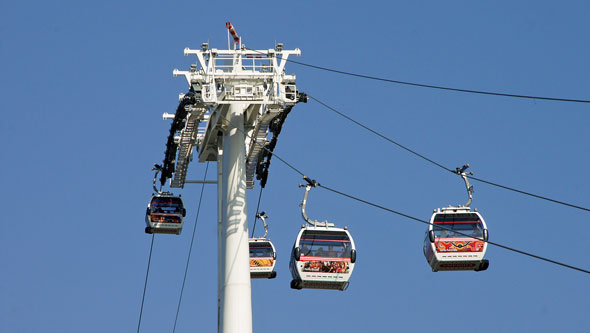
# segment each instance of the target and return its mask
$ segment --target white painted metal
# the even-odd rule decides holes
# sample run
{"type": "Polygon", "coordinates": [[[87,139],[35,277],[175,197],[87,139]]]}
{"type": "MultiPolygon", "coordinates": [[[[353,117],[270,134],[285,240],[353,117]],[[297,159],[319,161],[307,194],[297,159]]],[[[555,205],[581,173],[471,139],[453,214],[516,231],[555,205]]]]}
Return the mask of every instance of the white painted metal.
{"type": "Polygon", "coordinates": [[[174,76],[184,76],[191,88],[198,93],[201,101],[206,105],[214,109],[207,122],[207,128],[202,134],[200,130],[195,139],[199,148],[199,162],[216,160],[217,138],[217,131],[227,128],[227,123],[222,117],[227,111],[227,105],[238,102],[247,102],[248,107],[245,113],[245,131],[249,134],[246,139],[247,153],[247,188],[253,188],[256,166],[262,154],[262,145],[266,143],[269,123],[277,115],[284,110],[286,106],[293,105],[297,102],[297,91],[295,75],[286,75],[284,69],[289,55],[301,55],[301,50],[248,50],[244,48],[233,50],[208,49],[208,45],[198,50],[185,49],[185,55],[193,54],[197,57],[199,69],[194,66],[188,71],[173,70],[174,76]]]}
{"type": "Polygon", "coordinates": [[[252,333],[251,287],[250,280],[248,234],[245,168],[245,151],[243,125],[244,111],[247,105],[246,103],[236,103],[230,105],[226,119],[236,127],[229,127],[223,138],[222,195],[222,224],[221,237],[223,241],[223,279],[221,287],[221,333],[252,333]]]}
{"type": "Polygon", "coordinates": [[[251,278],[275,278],[277,273],[273,271],[276,265],[276,249],[270,239],[264,237],[260,238],[249,238],[250,254],[250,274],[251,278]],[[255,251],[256,247],[270,248],[270,253],[261,255],[259,251],[255,251]]]}
{"type": "Polygon", "coordinates": [[[246,189],[254,187],[254,173],[263,151],[261,146],[267,143],[269,123],[287,107],[296,104],[298,96],[294,75],[285,74],[285,66],[289,55],[300,55],[300,50],[283,50],[281,46],[274,50],[248,50],[239,42],[235,48],[226,50],[210,49],[208,43],[204,43],[199,50],[185,49],[184,55],[196,55],[197,63],[187,71],[174,70],[174,76],[184,76],[197,102],[189,107],[184,130],[178,139],[179,153],[173,182],[176,187],[184,187],[188,165],[192,160],[192,148],[197,147],[199,162],[214,161],[218,162],[218,285],[218,330],[223,333],[250,333],[252,329],[250,281],[246,189]]]}
{"type": "Polygon", "coordinates": [[[304,177],[308,184],[299,187],[305,186],[306,190],[301,205],[302,217],[309,225],[303,225],[296,239],[291,255],[289,267],[292,275],[291,288],[296,289],[310,288],[317,289],[326,289],[345,290],[348,285],[356,259],[356,250],[353,239],[347,228],[342,229],[334,227],[334,224],[327,221],[321,222],[308,218],[306,211],[307,201],[310,190],[317,185],[317,181],[304,177]]]}
{"type": "MultiPolygon", "coordinates": [[[[306,185],[305,184],[306,190],[301,205],[301,210],[303,219],[310,225],[316,227],[334,227],[334,224],[327,221],[320,222],[316,220],[312,220],[307,216],[306,212],[306,208],[308,196],[310,191],[312,187],[312,185],[306,185]]],[[[301,186],[299,187],[304,186],[304,185],[299,185],[301,186]]]]}
{"type": "Polygon", "coordinates": [[[469,183],[468,176],[474,173],[465,171],[470,167],[468,163],[455,171],[464,181],[469,199],[463,206],[451,206],[440,209],[435,209],[429,223],[429,227],[426,232],[423,249],[425,257],[433,272],[442,271],[452,271],[467,270],[482,271],[488,269],[489,261],[484,258],[487,248],[488,233],[486,224],[482,216],[475,210],[470,210],[473,194],[473,186],[469,183]]]}
{"type": "Polygon", "coordinates": [[[345,290],[349,284],[349,280],[354,269],[356,258],[356,250],[353,238],[346,228],[341,228],[322,226],[315,226],[303,225],[295,241],[292,252],[289,266],[293,279],[291,283],[291,288],[296,289],[308,288],[315,289],[322,289],[345,290]],[[302,248],[302,237],[307,233],[314,233],[318,243],[325,244],[331,243],[327,239],[336,234],[346,235],[346,248],[345,253],[341,253],[340,255],[328,252],[329,248],[310,249],[304,250],[305,244],[302,248]],[[327,251],[323,253],[315,253],[316,250],[327,251]],[[321,238],[322,234],[327,236],[321,238]]]}
{"type": "MultiPolygon", "coordinates": [[[[425,236],[423,250],[425,257],[433,272],[444,271],[453,271],[466,270],[479,271],[486,270],[489,264],[488,260],[484,259],[488,244],[487,241],[487,227],[483,218],[479,212],[472,210],[469,207],[463,206],[456,207],[450,206],[444,208],[435,210],[430,220],[430,224],[425,236]],[[481,234],[476,235],[480,240],[470,237],[470,235],[455,235],[454,237],[440,238],[433,233],[435,218],[439,214],[451,215],[456,214],[471,214],[477,217],[481,223],[481,234]],[[449,250],[444,248],[449,246],[449,250]]],[[[469,232],[465,230],[463,233],[469,232]]]]}
{"type": "Polygon", "coordinates": [[[217,306],[218,310],[217,315],[218,329],[218,333],[221,333],[221,293],[224,275],[223,270],[224,266],[223,262],[223,258],[225,258],[224,251],[225,248],[222,236],[222,222],[223,214],[222,197],[223,189],[222,185],[223,175],[223,150],[221,146],[218,150],[217,161],[218,196],[217,194],[218,202],[217,208],[218,212],[217,226],[218,254],[218,291],[217,306]]]}
{"type": "Polygon", "coordinates": [[[266,221],[267,216],[266,216],[264,212],[256,214],[256,217],[261,219],[263,223],[265,232],[262,237],[252,238],[249,239],[250,253],[250,270],[251,278],[275,278],[277,274],[274,270],[276,263],[276,249],[268,236],[268,225],[266,221]]]}
{"type": "Polygon", "coordinates": [[[175,114],[171,114],[167,112],[163,113],[163,120],[173,120],[175,116],[175,114]]]}
{"type": "Polygon", "coordinates": [[[295,75],[285,75],[284,68],[289,55],[301,55],[300,49],[276,51],[272,49],[266,50],[227,50],[209,49],[205,51],[185,48],[184,55],[196,55],[201,69],[197,71],[183,71],[176,69],[172,72],[174,76],[184,76],[188,84],[202,93],[203,101],[212,106],[219,104],[231,104],[231,101],[239,100],[246,101],[255,101],[259,104],[276,104],[278,101],[295,104],[296,100],[296,94],[295,75]],[[240,66],[241,71],[234,71],[235,66],[240,66]],[[223,81],[223,90],[218,84],[223,81]]]}

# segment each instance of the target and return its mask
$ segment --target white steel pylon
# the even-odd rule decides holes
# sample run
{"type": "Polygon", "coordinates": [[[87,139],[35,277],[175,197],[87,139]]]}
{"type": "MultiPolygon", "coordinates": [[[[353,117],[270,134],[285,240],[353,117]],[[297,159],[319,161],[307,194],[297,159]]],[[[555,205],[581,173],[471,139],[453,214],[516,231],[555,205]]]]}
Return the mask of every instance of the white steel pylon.
{"type": "MultiPolygon", "coordinates": [[[[233,49],[224,50],[210,49],[208,43],[203,43],[200,50],[185,48],[184,55],[196,55],[198,62],[187,71],[174,70],[174,76],[184,76],[190,88],[190,102],[185,106],[183,115],[184,127],[174,141],[178,146],[178,154],[172,187],[184,187],[186,173],[193,154],[193,147],[197,148],[199,162],[218,161],[218,253],[219,333],[252,333],[251,291],[250,280],[246,189],[253,188],[255,168],[261,161],[271,121],[298,102],[299,96],[295,81],[295,75],[286,75],[284,69],[289,55],[300,55],[300,50],[283,50],[280,43],[274,49],[262,50],[248,50],[236,36],[233,49]]],[[[181,95],[181,100],[185,100],[185,95],[181,95]]]]}

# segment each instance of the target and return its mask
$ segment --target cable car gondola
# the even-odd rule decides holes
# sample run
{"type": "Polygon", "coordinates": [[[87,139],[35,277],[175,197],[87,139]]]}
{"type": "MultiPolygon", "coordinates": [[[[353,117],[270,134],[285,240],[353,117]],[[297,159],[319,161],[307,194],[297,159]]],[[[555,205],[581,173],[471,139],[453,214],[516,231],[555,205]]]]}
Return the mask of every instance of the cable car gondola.
{"type": "Polygon", "coordinates": [[[251,278],[265,278],[272,279],[278,275],[274,270],[276,262],[276,251],[274,246],[270,239],[267,239],[268,231],[268,225],[267,227],[265,212],[255,215],[263,221],[265,230],[264,236],[259,238],[250,238],[249,241],[250,265],[250,274],[251,278]]]}
{"type": "Polygon", "coordinates": [[[316,182],[304,177],[308,183],[303,201],[301,205],[303,218],[310,225],[303,225],[299,232],[293,247],[289,266],[292,275],[291,288],[296,289],[308,288],[315,289],[326,289],[345,290],[349,284],[349,280],[353,271],[356,259],[356,251],[353,239],[347,228],[335,228],[333,223],[313,221],[308,218],[305,211],[307,196],[312,186],[317,186],[316,182]]]}
{"type": "Polygon", "coordinates": [[[145,219],[146,225],[145,232],[149,234],[156,233],[177,234],[178,236],[181,232],[186,211],[182,198],[180,196],[176,196],[169,192],[163,192],[156,188],[156,182],[157,176],[161,169],[160,165],[155,165],[156,174],[153,181],[153,188],[156,193],[152,195],[147,207],[145,219]]]}
{"type": "Polygon", "coordinates": [[[149,234],[154,233],[180,234],[182,229],[184,218],[186,214],[182,198],[179,196],[175,196],[170,193],[165,192],[159,193],[153,195],[148,205],[146,213],[146,222],[147,226],[145,232],[149,234]]]}
{"type": "Polygon", "coordinates": [[[424,254],[433,272],[442,271],[454,271],[465,270],[482,271],[488,269],[489,261],[484,258],[487,247],[488,233],[487,227],[483,218],[477,209],[471,211],[470,206],[472,199],[473,188],[469,183],[465,171],[470,165],[466,165],[456,171],[464,180],[467,188],[469,199],[465,206],[452,206],[434,210],[430,220],[430,224],[425,236],[424,245],[424,254]]]}

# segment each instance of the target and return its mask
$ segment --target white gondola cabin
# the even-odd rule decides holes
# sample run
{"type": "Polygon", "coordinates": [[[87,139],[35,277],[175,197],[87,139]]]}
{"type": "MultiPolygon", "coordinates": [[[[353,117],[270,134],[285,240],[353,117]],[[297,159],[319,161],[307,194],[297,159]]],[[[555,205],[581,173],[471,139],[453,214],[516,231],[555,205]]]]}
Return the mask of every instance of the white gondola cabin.
{"type": "Polygon", "coordinates": [[[345,290],[348,285],[356,259],[356,251],[353,239],[347,229],[337,228],[330,226],[307,226],[303,225],[299,233],[292,251],[289,267],[293,278],[290,288],[297,289],[307,288],[318,289],[328,289],[345,290]]]}
{"type": "Polygon", "coordinates": [[[178,236],[181,232],[184,218],[186,214],[182,198],[179,196],[175,196],[169,193],[159,193],[153,195],[148,205],[145,218],[146,224],[145,232],[149,234],[156,233],[177,234],[178,236]]]}
{"type": "Polygon", "coordinates": [[[250,274],[251,278],[266,278],[271,279],[275,278],[277,274],[274,270],[276,262],[276,250],[273,244],[268,237],[268,225],[266,221],[267,215],[264,211],[256,214],[256,218],[260,218],[264,225],[265,232],[263,236],[258,238],[249,238],[249,245],[250,267],[250,274]]]}
{"type": "Polygon", "coordinates": [[[465,270],[482,271],[487,269],[489,265],[489,261],[484,258],[487,247],[488,231],[484,219],[477,211],[473,211],[468,207],[463,206],[457,207],[449,207],[435,210],[430,220],[430,226],[425,236],[424,245],[424,254],[428,263],[431,267],[433,272],[442,271],[454,271],[465,270]]]}
{"type": "Polygon", "coordinates": [[[271,279],[275,278],[277,274],[274,270],[276,262],[276,251],[274,246],[270,240],[265,238],[251,238],[249,241],[250,265],[250,274],[251,278],[266,278],[271,279]]]}

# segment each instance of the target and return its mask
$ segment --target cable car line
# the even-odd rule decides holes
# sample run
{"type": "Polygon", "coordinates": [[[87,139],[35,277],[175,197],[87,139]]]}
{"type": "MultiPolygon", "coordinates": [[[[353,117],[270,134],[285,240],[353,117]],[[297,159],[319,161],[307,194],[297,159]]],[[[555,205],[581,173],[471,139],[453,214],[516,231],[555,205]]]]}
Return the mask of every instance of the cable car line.
{"type": "MultiPolygon", "coordinates": [[[[347,194],[329,187],[322,185],[318,183],[318,186],[332,192],[349,198],[363,203],[388,212],[393,213],[424,224],[430,225],[431,223],[427,221],[402,213],[368,201],[359,198],[349,194],[347,194]]],[[[575,270],[585,273],[590,274],[590,270],[586,270],[578,267],[567,264],[528,252],[520,250],[495,242],[487,240],[487,243],[504,249],[534,258],[575,270]]],[[[484,239],[465,234],[455,230],[454,232],[463,236],[472,238],[477,240],[484,241],[484,239]]],[[[453,231],[443,226],[439,225],[438,227],[451,231],[453,231]]]]}
{"type": "Polygon", "coordinates": [[[149,255],[147,268],[145,280],[143,293],[141,305],[140,310],[137,332],[138,333],[140,332],[140,328],[142,317],[144,303],[147,286],[148,279],[151,261],[152,252],[154,241],[154,234],[152,234],[152,236],[149,255]]]}
{"type": "Polygon", "coordinates": [[[590,100],[549,97],[526,95],[505,93],[486,91],[466,89],[456,88],[411,82],[390,79],[367,75],[337,70],[325,67],[313,65],[290,59],[286,61],[304,66],[325,71],[356,77],[379,81],[405,85],[419,87],[442,90],[466,93],[487,95],[536,100],[542,100],[562,102],[585,103],[590,103],[590,100]]]}
{"type": "MultiPolygon", "coordinates": [[[[430,222],[390,209],[385,207],[336,190],[316,182],[318,186],[335,193],[366,204],[382,210],[390,212],[424,224],[430,225],[430,222]]],[[[537,255],[494,242],[488,240],[487,243],[517,253],[541,260],[575,270],[585,273],[590,274],[590,270],[586,270],[578,267],[567,264],[537,255]]],[[[287,162],[275,153],[273,153],[276,157],[290,168],[305,178],[309,178],[304,173],[287,162]]],[[[226,120],[228,124],[237,129],[246,136],[250,138],[250,135],[236,126],[225,117],[220,116],[226,120]]],[[[465,234],[459,233],[463,236],[473,238],[477,240],[485,241],[485,240],[465,234]]],[[[440,225],[441,229],[451,230],[440,225]]],[[[266,147],[262,147],[262,149],[267,149],[266,147]]]]}
{"type": "MultiPolygon", "coordinates": [[[[338,70],[326,67],[314,65],[290,59],[286,59],[286,61],[307,67],[349,76],[385,82],[418,87],[466,93],[487,95],[526,99],[554,101],[561,102],[586,103],[590,103],[590,100],[561,98],[557,97],[550,97],[526,95],[505,93],[467,89],[457,88],[420,83],[397,80],[368,75],[361,74],[338,70]]],[[[258,51],[247,48],[247,50],[254,51],[258,51]]]]}
{"type": "Polygon", "coordinates": [[[470,179],[484,183],[501,188],[533,197],[544,200],[559,204],[573,208],[585,211],[590,212],[590,209],[576,205],[561,201],[542,196],[538,195],[528,192],[520,190],[503,185],[495,183],[482,179],[472,176],[468,176],[470,179]]]}
{"type": "Polygon", "coordinates": [[[259,194],[257,207],[256,210],[255,218],[253,226],[251,238],[254,238],[254,232],[256,227],[256,223],[259,217],[259,214],[258,214],[260,206],[262,192],[264,187],[261,187],[260,190],[259,194]]]}
{"type": "MultiPolygon", "coordinates": [[[[330,110],[370,132],[395,145],[441,168],[446,171],[457,174],[457,170],[453,170],[423,155],[418,153],[411,149],[393,140],[378,132],[359,122],[321,101],[307,93],[307,97],[317,102],[326,108],[330,110]]],[[[471,175],[466,176],[473,180],[497,187],[533,197],[566,206],[585,211],[590,212],[590,209],[577,205],[554,199],[517,189],[475,177],[471,175]]]]}
{"type": "Polygon", "coordinates": [[[415,155],[443,169],[450,172],[456,172],[450,169],[439,163],[425,156],[420,154],[413,150],[397,142],[374,130],[344,114],[314,97],[308,94],[308,98],[312,99],[325,107],[330,110],[345,118],[363,128],[391,143],[415,155]]]}
{"type": "MultiPolygon", "coordinates": [[[[197,225],[199,217],[202,200],[205,186],[205,182],[202,185],[199,201],[197,208],[196,217],[191,240],[189,248],[185,270],[181,289],[177,309],[173,328],[173,332],[175,332],[176,327],[182,300],[187,274],[191,256],[197,225]]],[[[206,168],[204,174],[203,181],[207,180],[206,179],[209,165],[209,162],[206,162],[206,168]]]]}

